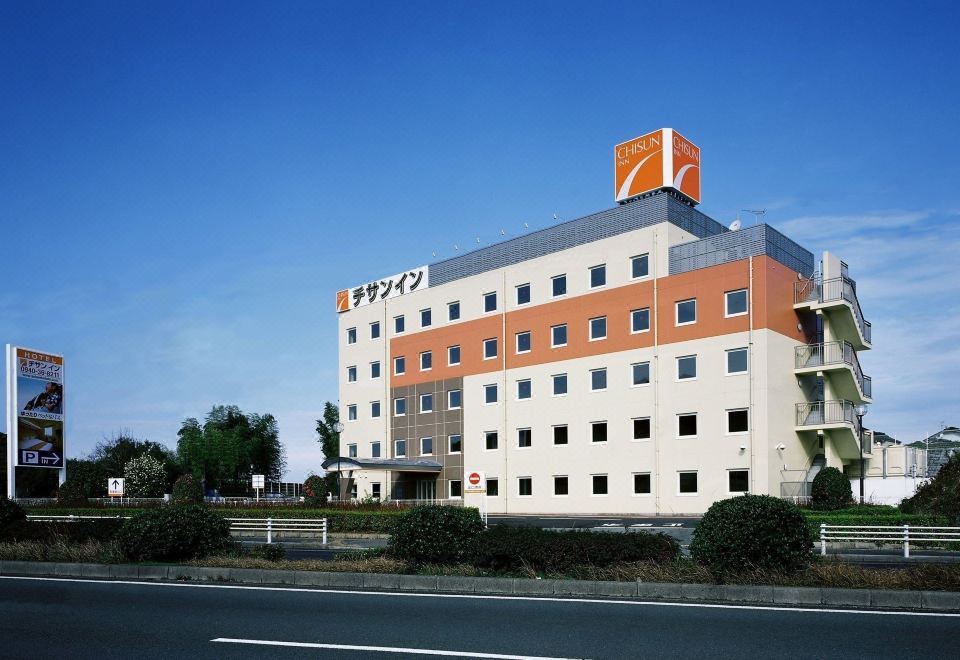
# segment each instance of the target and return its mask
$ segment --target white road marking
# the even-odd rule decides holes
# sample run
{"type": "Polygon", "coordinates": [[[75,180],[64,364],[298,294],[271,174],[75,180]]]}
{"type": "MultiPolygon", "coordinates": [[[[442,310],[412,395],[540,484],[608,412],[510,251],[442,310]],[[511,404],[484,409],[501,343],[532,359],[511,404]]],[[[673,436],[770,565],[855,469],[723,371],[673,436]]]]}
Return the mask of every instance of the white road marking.
{"type": "Polygon", "coordinates": [[[768,611],[845,614],[960,618],[960,613],[926,612],[887,610],[836,609],[804,607],[703,603],[601,599],[498,595],[428,593],[378,591],[296,587],[278,587],[216,584],[198,584],[182,582],[158,582],[127,580],[112,580],[18,576],[0,576],[0,579],[64,582],[78,582],[98,584],[130,585],[160,587],[220,589],[325,594],[335,594],[421,598],[437,598],[552,602],[563,603],[580,603],[641,606],[768,611]]]}
{"type": "Polygon", "coordinates": [[[293,642],[281,641],[224,638],[215,638],[210,642],[271,646],[357,651],[422,655],[427,655],[514,660],[577,660],[570,658],[559,658],[540,656],[511,655],[464,651],[394,647],[365,646],[322,643],[293,642]]]}

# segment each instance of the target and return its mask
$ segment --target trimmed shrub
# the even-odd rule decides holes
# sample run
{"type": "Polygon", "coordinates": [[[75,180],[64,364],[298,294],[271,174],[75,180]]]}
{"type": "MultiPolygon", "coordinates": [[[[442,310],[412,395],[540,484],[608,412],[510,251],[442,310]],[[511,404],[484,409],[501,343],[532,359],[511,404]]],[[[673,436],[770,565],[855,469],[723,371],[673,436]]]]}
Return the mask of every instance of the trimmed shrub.
{"type": "Polygon", "coordinates": [[[174,561],[199,558],[212,554],[226,552],[232,549],[234,543],[230,535],[229,523],[220,515],[201,505],[176,505],[142,512],[125,522],[116,535],[116,541],[124,556],[135,561],[153,560],[164,561],[174,561]]]}
{"type": "Polygon", "coordinates": [[[9,524],[14,522],[26,520],[26,514],[24,510],[20,505],[4,496],[0,496],[0,530],[9,524]]]}
{"type": "Polygon", "coordinates": [[[198,480],[191,474],[184,474],[176,480],[173,487],[172,500],[173,504],[198,504],[203,502],[203,497],[202,488],[198,480]]]}
{"type": "Polygon", "coordinates": [[[166,473],[163,463],[147,453],[137,458],[131,459],[126,465],[124,469],[126,496],[140,498],[157,498],[163,496],[167,481],[166,473]]]}
{"type": "Polygon", "coordinates": [[[327,497],[326,480],[318,475],[310,475],[303,484],[304,505],[314,507],[323,507],[327,502],[327,497]]]}
{"type": "Polygon", "coordinates": [[[87,497],[87,485],[82,481],[75,479],[67,479],[59,488],[57,492],[57,503],[62,506],[81,507],[85,506],[89,504],[87,497]]]}
{"type": "Polygon", "coordinates": [[[472,559],[476,566],[498,570],[512,570],[530,568],[538,572],[562,573],[576,566],[604,567],[619,562],[671,562],[679,556],[680,548],[676,540],[664,534],[643,532],[622,534],[582,531],[551,531],[530,527],[494,527],[483,532],[476,541],[472,559]]]}
{"type": "Polygon", "coordinates": [[[853,496],[850,480],[839,470],[833,467],[827,467],[820,470],[813,480],[811,492],[811,507],[820,510],[833,510],[846,507],[852,502],[853,496]]]}
{"type": "Polygon", "coordinates": [[[715,502],[708,510],[694,531],[690,552],[694,559],[718,572],[751,568],[763,568],[787,571],[795,570],[809,563],[812,557],[812,545],[815,539],[803,515],[798,507],[784,500],[766,495],[752,495],[748,494],[715,502]]]}
{"type": "Polygon", "coordinates": [[[899,508],[906,513],[913,513],[943,516],[952,524],[960,523],[960,453],[956,453],[948,460],[934,477],[922,485],[912,497],[904,500],[899,508]]]}
{"type": "Polygon", "coordinates": [[[427,563],[458,563],[468,559],[477,536],[485,529],[478,510],[473,508],[422,506],[413,509],[396,519],[388,546],[388,552],[394,557],[418,564],[427,563]]]}

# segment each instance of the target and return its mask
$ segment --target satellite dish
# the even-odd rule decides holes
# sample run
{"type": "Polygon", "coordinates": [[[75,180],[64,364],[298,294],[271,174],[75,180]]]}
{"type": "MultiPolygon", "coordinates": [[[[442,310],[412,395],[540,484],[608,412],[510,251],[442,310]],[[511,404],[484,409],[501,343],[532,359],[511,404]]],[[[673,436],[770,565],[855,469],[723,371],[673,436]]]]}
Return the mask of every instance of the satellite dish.
{"type": "Polygon", "coordinates": [[[740,219],[736,219],[729,225],[729,229],[732,231],[736,231],[740,230],[742,225],[740,219]]]}

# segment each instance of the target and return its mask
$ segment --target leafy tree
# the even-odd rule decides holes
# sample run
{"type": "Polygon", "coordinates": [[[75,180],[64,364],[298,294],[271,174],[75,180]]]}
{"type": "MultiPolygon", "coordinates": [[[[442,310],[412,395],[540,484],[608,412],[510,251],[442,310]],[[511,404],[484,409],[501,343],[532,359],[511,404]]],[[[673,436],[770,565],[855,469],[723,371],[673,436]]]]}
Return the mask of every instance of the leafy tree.
{"type": "Polygon", "coordinates": [[[104,485],[107,478],[118,477],[124,474],[127,465],[131,460],[147,455],[161,462],[165,468],[167,479],[164,490],[170,486],[182,470],[178,464],[176,455],[165,445],[152,441],[133,438],[128,432],[122,432],[97,444],[88,459],[99,465],[104,472],[103,479],[104,485]]]}
{"type": "Polygon", "coordinates": [[[67,473],[72,491],[85,498],[100,497],[107,497],[106,481],[109,477],[119,475],[110,475],[101,463],[89,459],[67,459],[67,473]]]}
{"type": "Polygon", "coordinates": [[[312,474],[304,481],[303,486],[304,502],[307,506],[320,507],[326,504],[328,491],[325,478],[312,474]]]}
{"type": "MultiPolygon", "coordinates": [[[[316,429],[324,458],[330,458],[338,456],[340,451],[340,433],[335,430],[340,421],[339,408],[329,401],[324,404],[322,418],[318,420],[316,429]]],[[[328,473],[324,478],[326,483],[325,492],[337,493],[337,475],[328,473]]]]}
{"type": "Polygon", "coordinates": [[[899,507],[906,513],[923,513],[940,515],[948,517],[954,525],[960,521],[960,454],[954,454],[933,478],[923,484],[912,497],[904,500],[899,507]]]}
{"type": "Polygon", "coordinates": [[[124,472],[125,480],[125,495],[130,497],[147,498],[154,498],[163,496],[167,481],[166,474],[163,463],[152,456],[145,454],[128,462],[124,472]]]}

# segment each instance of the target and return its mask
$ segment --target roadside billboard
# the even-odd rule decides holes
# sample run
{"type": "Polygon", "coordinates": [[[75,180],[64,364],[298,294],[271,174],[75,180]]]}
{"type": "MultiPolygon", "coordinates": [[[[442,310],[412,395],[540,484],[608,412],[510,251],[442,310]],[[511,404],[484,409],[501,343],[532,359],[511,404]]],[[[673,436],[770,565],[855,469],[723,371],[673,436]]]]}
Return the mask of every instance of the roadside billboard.
{"type": "Polygon", "coordinates": [[[673,129],[663,128],[615,146],[615,199],[619,202],[657,189],[668,188],[678,191],[695,203],[700,203],[700,149],[673,129]]]}
{"type": "Polygon", "coordinates": [[[65,464],[64,413],[65,408],[64,391],[64,361],[63,356],[7,345],[7,367],[8,452],[14,457],[10,463],[19,467],[63,468],[65,464]]]}

